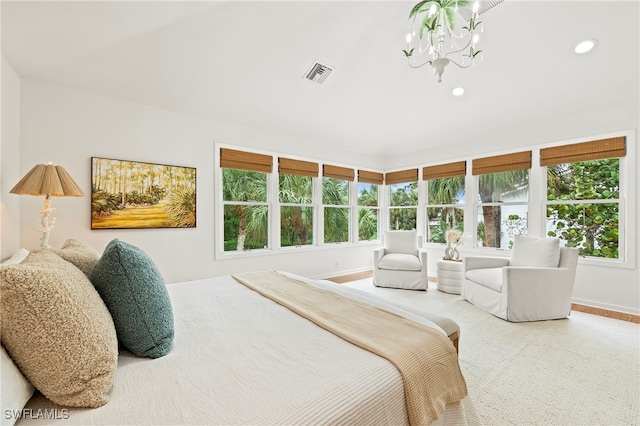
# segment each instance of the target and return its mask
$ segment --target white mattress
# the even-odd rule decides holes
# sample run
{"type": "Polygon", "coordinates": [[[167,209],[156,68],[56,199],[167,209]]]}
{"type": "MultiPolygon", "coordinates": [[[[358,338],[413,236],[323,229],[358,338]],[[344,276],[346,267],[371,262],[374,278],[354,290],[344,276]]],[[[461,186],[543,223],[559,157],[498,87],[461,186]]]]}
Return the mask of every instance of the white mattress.
{"type": "MultiPolygon", "coordinates": [[[[240,285],[230,276],[169,285],[168,290],[173,304],[175,323],[175,340],[169,355],[156,359],[140,358],[122,351],[109,403],[97,409],[69,409],[67,415],[60,415],[60,409],[40,395],[33,396],[26,408],[32,408],[33,417],[20,419],[19,425],[45,425],[59,422],[68,425],[91,425],[266,424],[406,424],[408,420],[405,405],[403,385],[399,372],[386,360],[348,343],[281,306],[240,285]],[[39,409],[58,409],[59,419],[35,418],[39,409]]],[[[450,407],[437,422],[445,424],[477,424],[477,416],[467,397],[462,404],[450,407]]],[[[310,281],[294,275],[299,279],[377,304],[385,303],[361,292],[331,283],[310,281]]],[[[406,311],[406,316],[436,328],[434,324],[406,311]]]]}

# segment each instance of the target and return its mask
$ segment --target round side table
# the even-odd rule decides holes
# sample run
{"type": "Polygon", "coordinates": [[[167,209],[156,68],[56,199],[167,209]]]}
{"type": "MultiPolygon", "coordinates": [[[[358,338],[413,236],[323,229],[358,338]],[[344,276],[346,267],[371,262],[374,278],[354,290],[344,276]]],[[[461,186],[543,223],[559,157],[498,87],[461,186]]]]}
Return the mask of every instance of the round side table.
{"type": "Polygon", "coordinates": [[[448,293],[455,294],[461,294],[461,290],[464,274],[462,261],[446,260],[441,259],[437,261],[437,286],[438,290],[448,293]]]}

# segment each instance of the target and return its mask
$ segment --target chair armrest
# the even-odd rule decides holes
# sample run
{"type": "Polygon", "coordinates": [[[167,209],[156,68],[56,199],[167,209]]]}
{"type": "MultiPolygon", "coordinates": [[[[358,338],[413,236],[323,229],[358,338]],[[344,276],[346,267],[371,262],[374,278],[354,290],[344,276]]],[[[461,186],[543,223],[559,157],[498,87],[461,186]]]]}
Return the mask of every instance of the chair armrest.
{"type": "Polygon", "coordinates": [[[373,260],[374,264],[374,268],[378,269],[378,263],[383,256],[385,255],[386,251],[384,247],[381,247],[374,250],[373,260]]]}
{"type": "Polygon", "coordinates": [[[427,269],[427,250],[423,248],[419,248],[417,254],[422,266],[423,271],[426,271],[427,269]]]}
{"type": "Polygon", "coordinates": [[[493,257],[467,256],[463,258],[463,266],[465,273],[469,270],[475,269],[496,268],[507,266],[509,265],[509,258],[493,257]]]}
{"type": "Polygon", "coordinates": [[[506,297],[506,304],[508,308],[508,321],[525,321],[562,318],[570,314],[575,277],[575,270],[570,268],[522,267],[505,267],[503,271],[503,293],[506,297]]]}
{"type": "Polygon", "coordinates": [[[511,266],[503,268],[503,282],[509,292],[516,291],[524,287],[534,288],[538,292],[556,291],[562,288],[567,292],[572,293],[575,279],[575,270],[568,268],[542,267],[528,267],[511,266]]]}

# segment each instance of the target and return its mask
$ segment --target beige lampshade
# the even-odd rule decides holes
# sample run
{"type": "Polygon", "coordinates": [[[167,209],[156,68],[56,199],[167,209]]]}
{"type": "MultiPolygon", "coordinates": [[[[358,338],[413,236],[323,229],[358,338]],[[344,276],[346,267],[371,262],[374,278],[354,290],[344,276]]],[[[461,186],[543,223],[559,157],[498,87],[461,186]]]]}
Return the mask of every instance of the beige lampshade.
{"type": "Polygon", "coordinates": [[[22,195],[46,196],[47,195],[61,197],[77,197],[85,195],[82,191],[63,167],[59,166],[39,164],[32,168],[10,191],[10,193],[22,195]]]}

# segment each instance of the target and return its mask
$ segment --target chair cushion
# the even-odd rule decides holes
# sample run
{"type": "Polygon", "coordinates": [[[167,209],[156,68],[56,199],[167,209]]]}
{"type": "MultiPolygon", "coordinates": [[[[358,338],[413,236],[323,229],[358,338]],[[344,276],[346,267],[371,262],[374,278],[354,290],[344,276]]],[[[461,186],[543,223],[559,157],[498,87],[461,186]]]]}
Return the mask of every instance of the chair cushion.
{"type": "Polygon", "coordinates": [[[560,258],[559,238],[536,238],[517,235],[514,238],[514,243],[512,255],[509,266],[549,267],[558,267],[560,258]]]}
{"type": "Polygon", "coordinates": [[[467,271],[465,277],[469,280],[498,292],[502,292],[502,278],[503,268],[483,268],[481,269],[474,269],[467,271]]]}
{"type": "Polygon", "coordinates": [[[379,269],[391,270],[414,271],[420,271],[422,267],[420,260],[417,256],[410,254],[390,253],[383,256],[380,260],[378,264],[379,269]]]}
{"type": "Polygon", "coordinates": [[[416,255],[418,247],[417,238],[417,230],[411,230],[409,231],[389,231],[385,232],[384,246],[386,251],[390,253],[398,253],[416,255]]]}

